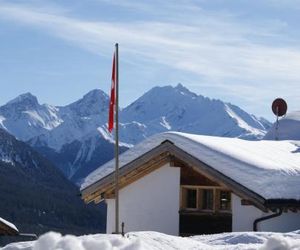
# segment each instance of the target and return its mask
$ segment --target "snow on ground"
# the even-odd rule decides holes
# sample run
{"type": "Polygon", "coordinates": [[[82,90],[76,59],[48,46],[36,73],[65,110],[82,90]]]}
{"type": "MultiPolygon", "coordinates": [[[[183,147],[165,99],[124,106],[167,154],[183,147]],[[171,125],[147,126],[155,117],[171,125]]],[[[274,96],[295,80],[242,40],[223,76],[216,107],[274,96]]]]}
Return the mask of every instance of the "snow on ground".
{"type": "Polygon", "coordinates": [[[218,234],[189,237],[184,238],[180,237],[172,236],[156,232],[135,232],[126,234],[125,237],[118,235],[109,235],[103,234],[82,236],[78,237],[70,235],[62,236],[58,233],[50,232],[41,236],[37,241],[17,243],[10,244],[2,248],[2,250],[176,250],[225,250],[252,250],[256,249],[263,250],[285,250],[289,249],[296,250],[300,250],[300,231],[288,233],[248,232],[218,234]]]}
{"type": "Polygon", "coordinates": [[[207,235],[196,236],[190,237],[193,239],[214,247],[216,249],[232,249],[237,250],[250,249],[273,250],[296,249],[300,249],[300,230],[295,232],[285,233],[263,232],[241,232],[227,233],[207,235]]]}

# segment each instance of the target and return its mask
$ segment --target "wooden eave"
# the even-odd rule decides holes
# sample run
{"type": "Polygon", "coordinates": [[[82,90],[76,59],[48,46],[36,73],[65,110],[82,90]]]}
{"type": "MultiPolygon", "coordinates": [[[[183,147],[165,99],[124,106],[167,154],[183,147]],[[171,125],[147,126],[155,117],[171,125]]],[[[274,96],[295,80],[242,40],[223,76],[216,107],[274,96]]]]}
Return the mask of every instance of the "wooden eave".
{"type": "MultiPolygon", "coordinates": [[[[146,174],[151,172],[156,169],[160,167],[165,163],[170,161],[170,155],[169,151],[172,144],[169,140],[167,143],[163,143],[137,158],[131,162],[125,165],[119,169],[119,183],[120,189],[138,179],[146,174]]],[[[104,199],[110,198],[114,198],[114,189],[115,173],[113,172],[91,185],[81,190],[81,195],[85,202],[88,203],[93,201],[97,203],[104,199]]]]}
{"type": "Polygon", "coordinates": [[[292,199],[269,199],[265,201],[265,207],[266,207],[271,210],[274,211],[279,208],[284,210],[283,211],[285,212],[289,210],[293,212],[298,212],[296,211],[300,210],[300,200],[292,199]]]}
{"type": "Polygon", "coordinates": [[[19,234],[19,232],[11,227],[10,227],[4,223],[3,224],[0,220],[0,236],[3,235],[7,236],[7,235],[11,236],[15,236],[19,234]]]}
{"type": "MultiPolygon", "coordinates": [[[[172,166],[172,159],[176,158],[185,163],[192,168],[208,178],[228,188],[243,199],[249,200],[253,205],[264,211],[267,211],[266,201],[263,197],[249,189],[227,176],[198,159],[187,152],[181,149],[168,140],[166,140],[156,147],[120,168],[119,173],[120,188],[122,188],[165,164],[169,162],[172,166]]],[[[92,202],[93,201],[97,203],[104,199],[110,198],[114,198],[114,171],[108,175],[91,185],[81,190],[82,197],[86,203],[92,202]]]]}

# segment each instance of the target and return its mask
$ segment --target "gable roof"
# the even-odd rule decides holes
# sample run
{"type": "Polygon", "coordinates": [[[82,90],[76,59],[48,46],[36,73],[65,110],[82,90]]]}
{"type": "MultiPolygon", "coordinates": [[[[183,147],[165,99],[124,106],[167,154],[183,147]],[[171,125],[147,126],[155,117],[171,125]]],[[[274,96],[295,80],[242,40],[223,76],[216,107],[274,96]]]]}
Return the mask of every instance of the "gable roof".
{"type": "MultiPolygon", "coordinates": [[[[146,156],[148,152],[160,147],[161,143],[167,140],[174,146],[169,146],[168,150],[176,148],[187,155],[197,160],[206,166],[206,170],[219,177],[223,177],[224,181],[237,184],[249,193],[253,193],[259,199],[268,200],[269,203],[275,203],[279,200],[285,200],[295,204],[295,200],[299,204],[300,196],[300,142],[290,141],[248,141],[235,138],[229,138],[205,136],[174,132],[169,132],[156,135],[149,138],[124,153],[120,157],[120,170],[124,169],[141,157],[146,156]]],[[[112,160],[93,172],[83,180],[81,187],[83,193],[91,187],[98,186],[112,176],[114,169],[114,161],[112,160]]]]}
{"type": "Polygon", "coordinates": [[[14,236],[19,234],[19,232],[15,225],[11,223],[0,217],[0,236],[3,235],[9,235],[14,236]]]}

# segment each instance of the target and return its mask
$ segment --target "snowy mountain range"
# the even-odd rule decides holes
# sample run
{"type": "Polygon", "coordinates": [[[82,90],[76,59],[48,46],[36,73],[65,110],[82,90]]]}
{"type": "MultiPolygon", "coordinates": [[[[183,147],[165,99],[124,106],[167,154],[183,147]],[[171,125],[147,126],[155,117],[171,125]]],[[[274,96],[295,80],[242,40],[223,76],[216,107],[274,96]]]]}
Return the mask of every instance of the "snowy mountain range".
{"type": "Polygon", "coordinates": [[[42,134],[55,128],[64,122],[58,116],[58,111],[56,107],[47,104],[41,105],[38,102],[37,98],[30,93],[26,93],[21,95],[5,104],[4,106],[0,107],[0,126],[21,140],[26,141],[34,137],[42,134]]]}
{"type": "MultiPolygon", "coordinates": [[[[92,90],[77,101],[66,106],[54,106],[46,104],[39,104],[37,98],[29,93],[21,95],[6,104],[0,108],[0,126],[19,139],[27,142],[32,146],[51,160],[60,168],[67,177],[77,181],[88,173],[113,157],[113,137],[107,130],[107,123],[109,96],[101,90],[92,90]]],[[[251,115],[234,105],[195,94],[180,84],[175,87],[169,86],[153,88],[124,109],[120,110],[120,135],[122,152],[133,145],[154,134],[171,130],[200,134],[240,138],[254,140],[262,138],[271,125],[267,120],[251,115]]]]}
{"type": "Polygon", "coordinates": [[[153,134],[171,130],[205,135],[209,135],[229,137],[236,137],[253,140],[262,138],[270,124],[264,120],[248,114],[237,106],[217,100],[207,98],[189,91],[189,90],[180,84],[175,87],[170,86],[160,87],[156,87],[150,90],[137,100],[127,107],[121,112],[121,120],[128,128],[131,124],[135,123],[140,132],[139,137],[130,135],[127,130],[128,139],[123,135],[123,140],[133,144],[153,134]]]}

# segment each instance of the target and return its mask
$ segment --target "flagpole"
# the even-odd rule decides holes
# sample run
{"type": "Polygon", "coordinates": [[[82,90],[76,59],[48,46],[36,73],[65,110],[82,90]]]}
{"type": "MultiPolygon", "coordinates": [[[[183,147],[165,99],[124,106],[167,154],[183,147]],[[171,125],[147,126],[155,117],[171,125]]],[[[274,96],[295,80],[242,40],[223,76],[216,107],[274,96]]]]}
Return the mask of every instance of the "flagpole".
{"type": "Polygon", "coordinates": [[[118,47],[118,43],[115,44],[116,68],[116,93],[115,114],[115,231],[118,235],[119,231],[119,121],[118,117],[119,97],[119,62],[118,47]]]}

